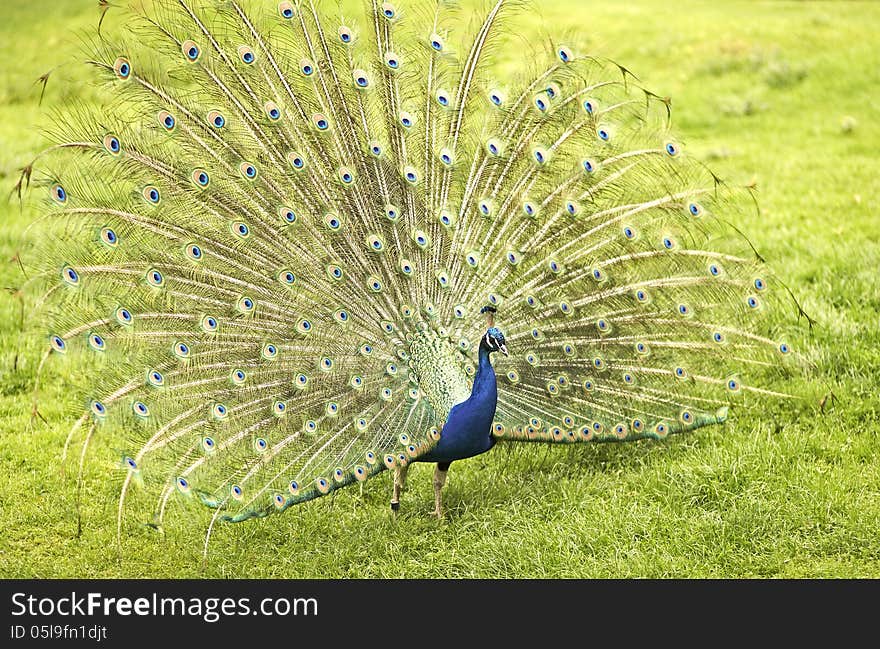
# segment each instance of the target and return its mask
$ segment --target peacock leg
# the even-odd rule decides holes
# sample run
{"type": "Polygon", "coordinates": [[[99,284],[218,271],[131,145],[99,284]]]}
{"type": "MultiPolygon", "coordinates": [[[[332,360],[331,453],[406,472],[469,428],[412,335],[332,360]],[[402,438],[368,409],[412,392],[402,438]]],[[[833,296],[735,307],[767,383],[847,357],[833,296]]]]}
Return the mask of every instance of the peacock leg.
{"type": "Polygon", "coordinates": [[[399,510],[399,506],[400,496],[405,486],[406,478],[408,469],[408,465],[395,467],[394,476],[393,494],[391,502],[391,509],[395,512],[399,510]]]}
{"type": "Polygon", "coordinates": [[[435,509],[433,513],[437,518],[441,518],[443,514],[442,505],[442,499],[441,492],[446,480],[447,474],[451,463],[437,463],[433,478],[433,482],[435,497],[435,509]]]}

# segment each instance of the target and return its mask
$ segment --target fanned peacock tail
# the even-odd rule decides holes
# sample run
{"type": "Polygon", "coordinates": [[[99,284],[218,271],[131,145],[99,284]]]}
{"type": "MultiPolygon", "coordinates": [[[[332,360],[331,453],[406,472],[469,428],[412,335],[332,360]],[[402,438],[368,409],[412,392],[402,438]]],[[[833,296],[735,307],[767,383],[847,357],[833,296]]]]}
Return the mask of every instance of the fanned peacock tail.
{"type": "Polygon", "coordinates": [[[597,441],[660,437],[725,420],[728,404],[756,405],[782,393],[770,387],[792,351],[774,322],[774,305],[788,296],[734,225],[739,212],[755,208],[748,190],[728,187],[696,161],[667,130],[669,104],[643,89],[617,64],[556,44],[543,67],[502,85],[494,82],[486,54],[510,9],[502,0],[490,5],[468,35],[448,4],[368,3],[356,17],[308,2],[160,0],[127,15],[128,33],[117,42],[95,38],[88,59],[106,90],[106,104],[60,112],[51,131],[55,145],[39,157],[48,196],[37,272],[30,281],[52,325],[44,364],[65,356],[83,379],[69,447],[80,446],[81,465],[94,438],[112,439],[121,459],[120,527],[126,498],[135,486],[152,496],[158,525],[172,499],[184,494],[217,509],[213,519],[237,521],[278,511],[415,459],[436,445],[451,407],[468,397],[484,323],[479,308],[494,304],[512,356],[497,359],[499,401],[493,433],[499,440],[597,441]]]}

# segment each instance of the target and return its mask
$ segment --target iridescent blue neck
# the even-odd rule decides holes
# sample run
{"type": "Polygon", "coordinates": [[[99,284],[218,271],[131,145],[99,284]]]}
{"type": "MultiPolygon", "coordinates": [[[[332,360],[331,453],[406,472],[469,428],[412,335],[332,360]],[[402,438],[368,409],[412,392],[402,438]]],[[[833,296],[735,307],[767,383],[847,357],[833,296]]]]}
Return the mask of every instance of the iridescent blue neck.
{"type": "Polygon", "coordinates": [[[481,404],[491,405],[493,416],[497,400],[497,388],[495,372],[490,360],[490,350],[482,344],[479,349],[479,363],[472,388],[471,399],[481,404]]]}

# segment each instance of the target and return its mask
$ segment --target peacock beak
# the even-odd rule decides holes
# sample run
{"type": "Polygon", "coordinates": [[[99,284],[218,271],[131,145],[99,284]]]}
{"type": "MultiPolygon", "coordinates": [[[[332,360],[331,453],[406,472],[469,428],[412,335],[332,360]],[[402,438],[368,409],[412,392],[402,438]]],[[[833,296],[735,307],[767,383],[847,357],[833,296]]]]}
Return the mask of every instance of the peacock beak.
{"type": "Polygon", "coordinates": [[[502,344],[499,345],[499,351],[500,351],[506,356],[510,355],[509,354],[506,345],[502,343],[502,344]]]}

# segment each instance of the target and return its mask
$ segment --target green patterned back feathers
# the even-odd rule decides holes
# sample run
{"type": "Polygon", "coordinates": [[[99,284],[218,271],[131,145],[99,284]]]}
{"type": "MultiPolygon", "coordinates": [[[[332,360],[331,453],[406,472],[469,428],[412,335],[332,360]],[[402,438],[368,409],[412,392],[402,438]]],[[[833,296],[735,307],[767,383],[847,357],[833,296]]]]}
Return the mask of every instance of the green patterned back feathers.
{"type": "Polygon", "coordinates": [[[119,454],[119,525],[131,494],[151,500],[157,526],[172,503],[194,499],[215,508],[215,520],[239,520],[276,512],[421,456],[436,444],[451,408],[468,397],[485,323],[480,307],[493,304],[511,356],[495,358],[499,397],[493,432],[499,440],[575,442],[659,438],[725,419],[728,407],[755,407],[784,393],[778,386],[794,353],[780,324],[780,304],[792,301],[735,226],[739,214],[756,209],[749,190],[724,184],[687,152],[669,128],[669,103],[646,91],[619,65],[579,50],[577,43],[554,43],[514,78],[500,78],[487,56],[514,8],[501,0],[486,5],[475,21],[447,2],[367,3],[354,12],[304,0],[157,0],[136,11],[111,10],[87,57],[107,100],[100,105],[61,109],[49,131],[55,144],[36,159],[44,208],[39,249],[24,255],[33,270],[30,286],[39,297],[35,318],[47,343],[44,364],[65,364],[76,419],[65,452],[83,458],[98,437],[119,454]]]}

